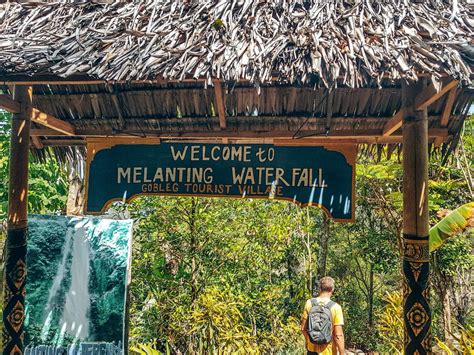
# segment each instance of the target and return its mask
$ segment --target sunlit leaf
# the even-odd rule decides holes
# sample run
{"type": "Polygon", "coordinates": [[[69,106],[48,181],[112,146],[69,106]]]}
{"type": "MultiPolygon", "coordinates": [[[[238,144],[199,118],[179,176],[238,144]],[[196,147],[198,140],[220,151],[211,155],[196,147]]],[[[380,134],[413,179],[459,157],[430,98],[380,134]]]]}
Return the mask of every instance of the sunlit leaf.
{"type": "Polygon", "coordinates": [[[446,240],[459,234],[467,230],[471,235],[474,224],[474,202],[472,202],[462,206],[451,212],[433,227],[430,229],[429,236],[429,247],[431,252],[441,247],[446,240]]]}

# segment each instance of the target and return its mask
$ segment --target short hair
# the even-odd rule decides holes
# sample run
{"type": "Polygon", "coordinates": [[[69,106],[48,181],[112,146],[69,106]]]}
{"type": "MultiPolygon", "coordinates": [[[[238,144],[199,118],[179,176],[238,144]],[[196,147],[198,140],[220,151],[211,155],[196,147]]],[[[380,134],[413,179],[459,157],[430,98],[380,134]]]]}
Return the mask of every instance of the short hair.
{"type": "Polygon", "coordinates": [[[327,277],[323,277],[320,281],[320,291],[323,292],[333,292],[334,290],[335,282],[333,278],[332,277],[326,276],[327,277]]]}

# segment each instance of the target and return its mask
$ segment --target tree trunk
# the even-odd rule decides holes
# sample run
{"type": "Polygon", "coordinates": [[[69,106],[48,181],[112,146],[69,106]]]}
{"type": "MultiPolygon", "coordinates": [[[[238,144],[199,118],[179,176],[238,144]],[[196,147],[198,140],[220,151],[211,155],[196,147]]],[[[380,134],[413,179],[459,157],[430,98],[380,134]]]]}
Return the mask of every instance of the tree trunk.
{"type": "Polygon", "coordinates": [[[450,294],[453,306],[454,306],[454,312],[456,319],[462,326],[467,327],[467,321],[472,302],[472,270],[458,270],[458,273],[452,278],[453,292],[450,294]]]}
{"type": "Polygon", "coordinates": [[[368,318],[369,327],[373,329],[373,311],[374,291],[374,275],[373,266],[374,265],[370,264],[370,274],[368,296],[369,309],[368,318]]]}
{"type": "Polygon", "coordinates": [[[197,273],[196,256],[197,251],[198,247],[197,243],[198,243],[196,236],[195,230],[195,226],[196,202],[195,198],[192,198],[191,210],[189,216],[190,240],[191,262],[191,298],[193,303],[197,299],[198,287],[197,273]]]}
{"type": "Polygon", "coordinates": [[[451,319],[451,308],[449,294],[449,288],[447,287],[443,288],[442,297],[442,301],[441,299],[442,305],[443,327],[443,331],[445,340],[449,343],[451,336],[452,332],[451,319]]]}
{"type": "Polygon", "coordinates": [[[287,240],[286,258],[287,268],[287,279],[289,283],[289,299],[293,299],[295,295],[295,293],[294,286],[292,281],[294,278],[295,273],[294,266],[295,257],[292,249],[291,248],[291,241],[289,237],[287,240]]]}
{"type": "Polygon", "coordinates": [[[316,277],[316,283],[319,284],[319,280],[326,275],[328,248],[329,241],[330,235],[330,220],[324,212],[323,214],[323,234],[322,232],[320,243],[318,255],[318,259],[316,277]]]}
{"type": "Polygon", "coordinates": [[[308,289],[311,295],[313,294],[313,285],[312,281],[313,277],[313,271],[312,273],[313,268],[312,263],[312,254],[311,249],[310,236],[308,232],[307,236],[308,262],[308,289]]]}
{"type": "Polygon", "coordinates": [[[67,201],[66,210],[67,215],[82,215],[84,210],[84,193],[85,193],[83,180],[79,176],[75,175],[69,179],[69,188],[67,201]]]}
{"type": "Polygon", "coordinates": [[[450,341],[452,329],[451,324],[451,307],[449,295],[449,278],[446,274],[441,271],[437,262],[436,254],[432,260],[433,260],[432,284],[437,285],[434,289],[441,305],[441,316],[443,328],[443,341],[450,341]]]}

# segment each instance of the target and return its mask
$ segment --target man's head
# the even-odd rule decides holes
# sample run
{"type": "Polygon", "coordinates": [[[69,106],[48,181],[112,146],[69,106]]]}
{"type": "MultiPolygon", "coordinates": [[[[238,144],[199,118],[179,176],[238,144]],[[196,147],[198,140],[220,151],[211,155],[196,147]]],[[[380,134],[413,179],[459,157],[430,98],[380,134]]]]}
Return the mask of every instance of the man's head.
{"type": "Polygon", "coordinates": [[[335,282],[334,279],[328,276],[324,277],[320,280],[320,292],[323,293],[333,293],[334,289],[335,282]]]}

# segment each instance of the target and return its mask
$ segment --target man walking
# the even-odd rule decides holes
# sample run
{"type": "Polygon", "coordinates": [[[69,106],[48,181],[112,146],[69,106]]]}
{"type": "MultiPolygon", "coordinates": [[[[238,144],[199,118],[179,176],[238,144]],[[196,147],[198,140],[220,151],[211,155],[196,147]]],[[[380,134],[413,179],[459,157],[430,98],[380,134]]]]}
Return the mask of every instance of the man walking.
{"type": "Polygon", "coordinates": [[[305,337],[306,343],[307,355],[344,355],[343,315],[341,306],[330,299],[333,293],[335,283],[333,278],[329,277],[323,277],[320,281],[320,292],[318,297],[310,299],[306,302],[301,322],[301,329],[305,337]]]}

